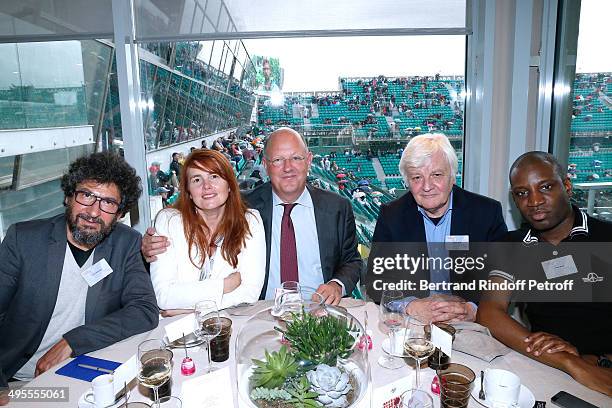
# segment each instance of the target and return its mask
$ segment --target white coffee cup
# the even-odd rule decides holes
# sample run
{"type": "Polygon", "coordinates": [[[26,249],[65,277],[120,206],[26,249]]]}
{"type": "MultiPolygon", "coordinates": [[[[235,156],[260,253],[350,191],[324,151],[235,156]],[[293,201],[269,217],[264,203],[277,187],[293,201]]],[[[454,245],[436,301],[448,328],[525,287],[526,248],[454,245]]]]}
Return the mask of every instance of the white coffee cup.
{"type": "Polygon", "coordinates": [[[491,407],[500,408],[506,408],[517,407],[520,393],[521,381],[519,377],[510,371],[499,369],[485,369],[484,388],[487,401],[491,407]]]}
{"type": "Polygon", "coordinates": [[[99,408],[111,406],[115,401],[115,395],[113,385],[114,378],[112,374],[105,374],[99,376],[92,380],[92,389],[88,391],[84,398],[88,402],[99,408]]]}

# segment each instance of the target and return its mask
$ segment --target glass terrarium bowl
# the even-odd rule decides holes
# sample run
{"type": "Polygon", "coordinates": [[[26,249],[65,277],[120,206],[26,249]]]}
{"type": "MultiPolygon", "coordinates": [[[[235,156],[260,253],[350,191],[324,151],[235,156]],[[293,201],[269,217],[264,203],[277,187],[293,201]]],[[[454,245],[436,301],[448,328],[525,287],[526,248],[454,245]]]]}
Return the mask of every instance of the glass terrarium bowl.
{"type": "MultiPolygon", "coordinates": [[[[273,307],[262,310],[253,316],[243,324],[236,338],[235,348],[236,376],[240,403],[241,407],[265,408],[274,406],[287,407],[295,406],[290,402],[286,400],[279,405],[277,400],[270,403],[260,399],[255,400],[251,399],[251,393],[255,387],[253,375],[257,366],[253,360],[266,361],[266,353],[279,352],[283,346],[295,357],[298,368],[298,379],[300,373],[315,370],[315,372],[301,376],[310,379],[319,371],[318,366],[299,355],[287,340],[280,330],[285,331],[290,322],[303,317],[302,313],[317,317],[328,316],[333,317],[341,327],[346,327],[348,332],[354,339],[344,355],[337,357],[335,366],[343,373],[347,373],[350,391],[344,395],[347,401],[345,407],[355,407],[365,398],[370,382],[370,368],[367,355],[367,347],[359,347],[361,336],[365,334],[365,330],[359,321],[343,308],[331,306],[309,301],[303,301],[301,311],[293,315],[285,313],[280,313],[273,307]]],[[[288,379],[279,389],[290,390],[288,379]]],[[[322,368],[329,371],[330,366],[322,368]]],[[[322,374],[320,378],[330,375],[322,374]]],[[[333,390],[330,394],[335,398],[333,390]]],[[[343,376],[345,383],[347,376],[343,376]]],[[[327,398],[327,393],[322,398],[327,398]]]]}

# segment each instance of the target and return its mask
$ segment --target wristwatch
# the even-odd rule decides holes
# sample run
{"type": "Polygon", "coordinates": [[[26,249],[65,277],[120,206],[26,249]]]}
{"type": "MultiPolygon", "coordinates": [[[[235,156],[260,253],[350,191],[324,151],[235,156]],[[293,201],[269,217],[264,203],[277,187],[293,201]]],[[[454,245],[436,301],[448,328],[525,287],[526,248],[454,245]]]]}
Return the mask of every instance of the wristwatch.
{"type": "Polygon", "coordinates": [[[597,364],[600,367],[608,368],[612,368],[612,361],[605,355],[601,355],[598,357],[597,364]]]}

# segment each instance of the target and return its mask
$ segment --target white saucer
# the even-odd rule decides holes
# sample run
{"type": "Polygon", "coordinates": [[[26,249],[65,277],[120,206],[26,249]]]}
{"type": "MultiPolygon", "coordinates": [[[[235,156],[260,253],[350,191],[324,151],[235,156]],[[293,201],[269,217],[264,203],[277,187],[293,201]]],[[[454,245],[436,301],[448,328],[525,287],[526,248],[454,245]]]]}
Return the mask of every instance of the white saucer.
{"type": "MultiPolygon", "coordinates": [[[[78,407],[81,408],[96,408],[95,404],[89,402],[85,400],[85,395],[91,391],[91,388],[90,388],[84,392],[79,398],[78,403],[78,407]]],[[[125,398],[124,394],[113,404],[106,407],[104,408],[117,408],[122,406],[125,402],[125,398]]],[[[127,396],[128,401],[129,399],[130,393],[128,389],[127,396]]]]}
{"type": "MultiPolygon", "coordinates": [[[[521,384],[518,405],[521,408],[532,408],[535,403],[535,398],[533,394],[530,389],[525,386],[526,385],[521,384]]],[[[480,383],[475,384],[471,394],[475,401],[488,408],[492,407],[491,403],[487,399],[483,400],[479,399],[478,397],[480,389],[480,383]]]]}

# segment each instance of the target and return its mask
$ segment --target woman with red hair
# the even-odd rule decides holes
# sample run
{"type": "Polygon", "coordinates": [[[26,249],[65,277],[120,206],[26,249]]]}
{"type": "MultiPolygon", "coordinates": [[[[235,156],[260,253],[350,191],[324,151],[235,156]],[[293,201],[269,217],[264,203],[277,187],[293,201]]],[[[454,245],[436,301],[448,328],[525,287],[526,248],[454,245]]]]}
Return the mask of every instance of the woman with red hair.
{"type": "Polygon", "coordinates": [[[266,245],[263,223],[257,210],[247,208],[241,197],[237,181],[228,159],[220,152],[213,150],[195,150],[187,158],[181,170],[180,183],[180,196],[176,204],[159,212],[155,221],[156,232],[169,238],[170,245],[165,253],[158,255],[156,261],[151,264],[151,278],[163,317],[189,312],[199,300],[214,300],[220,309],[244,302],[253,302],[258,300],[265,279],[266,245]]]}

